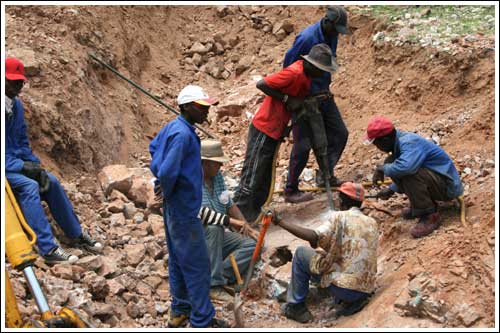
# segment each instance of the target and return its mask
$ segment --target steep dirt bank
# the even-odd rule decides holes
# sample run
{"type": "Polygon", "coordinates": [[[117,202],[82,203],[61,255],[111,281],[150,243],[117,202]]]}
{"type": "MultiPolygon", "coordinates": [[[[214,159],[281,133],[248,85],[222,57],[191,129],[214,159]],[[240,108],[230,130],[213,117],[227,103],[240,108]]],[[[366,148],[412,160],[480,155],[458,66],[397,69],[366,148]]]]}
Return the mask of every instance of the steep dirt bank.
{"type": "MultiPolygon", "coordinates": [[[[6,12],[6,52],[29,63],[29,82],[22,94],[32,145],[46,167],[62,176],[83,223],[90,227],[93,234],[106,240],[107,246],[100,266],[90,260],[74,269],[51,269],[40,263],[39,271],[55,307],[69,303],[84,310],[95,324],[104,327],[165,327],[168,314],[168,275],[165,268],[164,237],[160,218],[139,207],[133,213],[111,209],[111,200],[105,198],[96,179],[96,173],[108,164],[121,163],[130,167],[147,166],[149,137],[155,134],[172,115],[88,58],[87,53],[93,52],[173,106],[177,92],[188,83],[200,84],[221,100],[221,106],[211,113],[209,129],[222,139],[231,161],[223,168],[228,178],[238,179],[244,154],[249,115],[255,112],[262,96],[255,87],[255,80],[280,68],[283,55],[299,31],[322,16],[323,9],[315,6],[234,6],[222,7],[196,6],[114,7],[56,6],[8,6],[6,12]],[[273,28],[285,23],[294,25],[291,32],[273,28]],[[89,265],[96,273],[84,274],[89,265]]],[[[420,240],[411,239],[408,232],[414,222],[403,222],[397,214],[406,203],[401,197],[374,204],[392,211],[393,217],[373,209],[365,210],[379,221],[380,239],[378,288],[371,302],[360,314],[335,321],[328,320],[326,300],[311,299],[311,308],[317,317],[308,327],[445,327],[454,326],[492,327],[494,323],[494,199],[495,191],[494,120],[494,53],[487,48],[464,47],[454,54],[407,43],[397,46],[373,38],[385,25],[370,16],[358,15],[351,18],[354,35],[340,38],[338,53],[339,71],[335,76],[332,90],[350,133],[348,144],[337,169],[337,175],[344,179],[369,180],[374,166],[384,158],[373,146],[362,146],[361,139],[369,119],[373,114],[390,116],[401,129],[415,131],[438,142],[453,158],[465,182],[469,228],[463,229],[455,208],[444,208],[444,226],[430,236],[420,240]],[[409,291],[417,288],[425,295],[427,310],[414,313],[407,306],[409,291]]],[[[261,279],[260,297],[245,304],[244,310],[252,327],[304,327],[279,315],[279,302],[267,297],[272,279],[261,279]]],[[[275,195],[276,207],[284,211],[285,217],[312,226],[317,225],[325,207],[323,195],[316,195],[315,203],[293,207],[275,195]]],[[[269,251],[273,246],[288,245],[292,249],[304,243],[272,227],[267,241],[269,251]]],[[[283,187],[291,145],[287,141],[282,147],[277,175],[277,189],[283,187]]],[[[33,312],[33,300],[28,297],[25,283],[17,281],[15,285],[18,295],[24,299],[21,310],[26,314],[33,312]]],[[[216,303],[218,310],[231,319],[231,311],[216,303]]],[[[289,265],[280,269],[279,277],[289,277],[289,265]]],[[[315,168],[312,157],[307,169],[315,168]]],[[[265,262],[272,277],[277,275],[265,262]]]]}

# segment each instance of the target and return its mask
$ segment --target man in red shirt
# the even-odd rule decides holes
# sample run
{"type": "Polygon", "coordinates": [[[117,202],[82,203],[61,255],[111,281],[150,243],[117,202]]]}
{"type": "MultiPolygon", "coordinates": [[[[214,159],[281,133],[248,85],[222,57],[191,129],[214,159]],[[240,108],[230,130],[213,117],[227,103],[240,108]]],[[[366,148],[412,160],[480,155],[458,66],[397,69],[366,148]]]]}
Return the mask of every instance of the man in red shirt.
{"type": "Polygon", "coordinates": [[[257,83],[257,88],[267,95],[253,119],[249,129],[246,153],[239,186],[235,195],[235,200],[238,207],[249,222],[254,222],[267,198],[271,180],[273,155],[293,112],[302,110],[304,99],[310,92],[311,79],[322,76],[324,72],[334,72],[336,67],[330,47],[325,44],[317,44],[310,50],[309,54],[280,71],[264,78],[257,83]]]}

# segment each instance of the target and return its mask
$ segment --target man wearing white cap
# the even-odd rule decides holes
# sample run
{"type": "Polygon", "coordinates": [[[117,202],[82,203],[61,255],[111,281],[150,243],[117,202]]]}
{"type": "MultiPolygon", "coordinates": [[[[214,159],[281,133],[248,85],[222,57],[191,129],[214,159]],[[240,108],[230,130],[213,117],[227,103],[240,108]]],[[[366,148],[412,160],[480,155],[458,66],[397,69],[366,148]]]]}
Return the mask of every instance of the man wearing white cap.
{"type": "Polygon", "coordinates": [[[258,235],[256,231],[250,228],[240,210],[233,202],[224,182],[224,178],[220,170],[222,164],[228,161],[222,149],[221,141],[210,139],[201,141],[201,155],[204,179],[202,207],[200,211],[200,218],[205,226],[206,238],[211,266],[211,298],[228,302],[234,299],[221,287],[237,282],[228,256],[233,253],[241,274],[245,274],[251,259],[252,254],[255,248],[258,235]],[[239,233],[224,229],[228,228],[239,231],[239,233]]]}
{"type": "Polygon", "coordinates": [[[214,318],[215,311],[209,297],[210,283],[210,264],[203,226],[198,216],[202,200],[202,182],[203,178],[200,154],[200,140],[195,131],[194,124],[206,121],[210,106],[216,104],[215,100],[206,95],[200,86],[188,85],[180,93],[177,100],[181,111],[181,116],[164,126],[150,144],[149,148],[152,158],[150,169],[159,181],[163,196],[163,206],[167,245],[169,254],[169,281],[172,298],[170,314],[169,326],[181,326],[189,316],[191,327],[227,327],[227,322],[214,318]]]}

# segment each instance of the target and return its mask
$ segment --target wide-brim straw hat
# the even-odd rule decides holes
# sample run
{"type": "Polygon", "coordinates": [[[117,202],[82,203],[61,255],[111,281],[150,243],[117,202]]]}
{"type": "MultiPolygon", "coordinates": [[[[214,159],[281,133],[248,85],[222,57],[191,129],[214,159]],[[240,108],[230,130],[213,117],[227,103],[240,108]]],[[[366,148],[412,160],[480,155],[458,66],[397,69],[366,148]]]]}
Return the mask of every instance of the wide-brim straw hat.
{"type": "Polygon", "coordinates": [[[212,139],[206,139],[201,141],[201,159],[204,160],[217,161],[215,162],[225,163],[229,161],[229,159],[224,153],[222,149],[222,145],[221,141],[212,139]]]}

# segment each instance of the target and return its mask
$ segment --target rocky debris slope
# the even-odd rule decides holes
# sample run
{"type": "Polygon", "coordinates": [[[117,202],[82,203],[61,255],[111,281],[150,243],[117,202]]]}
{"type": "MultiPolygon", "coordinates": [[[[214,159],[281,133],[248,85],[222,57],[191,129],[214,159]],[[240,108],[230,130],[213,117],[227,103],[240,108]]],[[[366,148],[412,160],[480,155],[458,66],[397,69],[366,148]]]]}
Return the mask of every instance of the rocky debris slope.
{"type": "MultiPolygon", "coordinates": [[[[323,16],[324,6],[195,6],[112,7],[58,6],[6,6],[6,53],[26,61],[29,81],[21,96],[27,107],[28,126],[33,147],[48,169],[61,175],[77,213],[90,232],[107,244],[101,256],[74,250],[81,258],[77,265],[48,267],[38,260],[37,273],[53,307],[69,305],[79,309],[98,327],[166,327],[169,293],[163,222],[153,198],[147,146],[150,138],[173,116],[87,58],[87,52],[93,52],[173,106],[177,92],[189,82],[201,85],[222,102],[210,112],[208,129],[221,139],[230,161],[222,168],[230,189],[235,189],[243,163],[248,125],[263,96],[254,86],[260,78],[281,68],[283,56],[299,31],[323,16]]],[[[316,318],[306,326],[287,320],[278,312],[291,267],[288,255],[273,255],[284,246],[292,251],[304,242],[271,226],[266,241],[266,251],[252,283],[252,292],[243,309],[249,327],[490,327],[494,325],[494,255],[495,247],[494,63],[490,34],[474,34],[474,41],[460,30],[457,42],[439,42],[413,41],[403,28],[420,30],[419,25],[440,26],[444,20],[431,21],[433,13],[416,15],[412,5],[390,24],[362,11],[363,7],[352,7],[350,21],[355,34],[340,37],[338,55],[339,70],[334,76],[332,91],[351,135],[335,173],[348,180],[370,180],[374,167],[386,157],[373,147],[360,145],[370,116],[383,114],[393,119],[399,128],[417,132],[442,146],[451,155],[464,181],[469,228],[462,228],[455,205],[442,206],[443,226],[430,236],[419,240],[411,239],[408,232],[414,222],[402,221],[397,214],[408,202],[401,196],[366,204],[365,211],[379,221],[380,239],[377,291],[365,310],[349,318],[332,321],[328,301],[321,290],[313,289],[308,303],[316,318]]],[[[315,201],[299,205],[287,204],[276,194],[273,205],[284,212],[286,219],[313,227],[319,224],[326,208],[324,194],[315,194],[315,201]]],[[[23,279],[9,269],[23,315],[32,316],[35,307],[23,279]]],[[[281,146],[275,188],[283,188],[292,141],[287,139],[281,146]]],[[[302,185],[314,185],[315,161],[312,157],[302,175],[302,185]]],[[[216,311],[232,321],[231,309],[216,301],[216,311]]],[[[71,245],[60,235],[65,248],[71,245]]]]}

